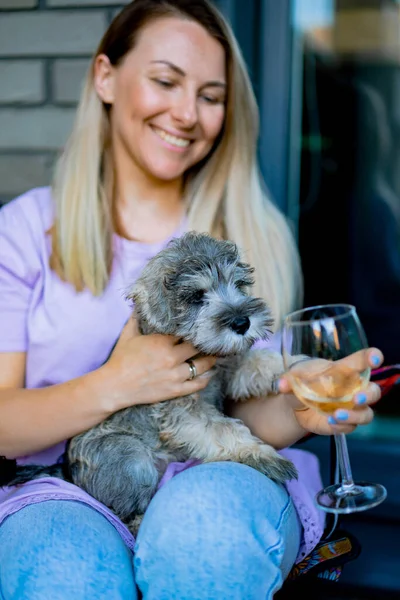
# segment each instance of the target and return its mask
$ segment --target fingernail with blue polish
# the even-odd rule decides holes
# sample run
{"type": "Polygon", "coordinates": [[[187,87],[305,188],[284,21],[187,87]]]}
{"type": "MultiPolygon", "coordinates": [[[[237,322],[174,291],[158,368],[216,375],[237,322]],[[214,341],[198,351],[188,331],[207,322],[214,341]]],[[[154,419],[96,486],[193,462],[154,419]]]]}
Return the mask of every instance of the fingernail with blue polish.
{"type": "Polygon", "coordinates": [[[371,357],[371,361],[374,366],[378,366],[380,363],[380,358],[376,355],[372,355],[371,357]]]}
{"type": "Polygon", "coordinates": [[[337,423],[334,417],[333,416],[329,416],[328,419],[328,423],[331,425],[335,425],[337,423]]]}
{"type": "Polygon", "coordinates": [[[348,418],[348,412],[344,410],[337,410],[335,414],[336,419],[343,421],[347,420],[348,418]]]}
{"type": "Polygon", "coordinates": [[[366,395],[363,393],[361,393],[356,396],[356,404],[361,405],[361,404],[365,404],[367,400],[366,395]]]}

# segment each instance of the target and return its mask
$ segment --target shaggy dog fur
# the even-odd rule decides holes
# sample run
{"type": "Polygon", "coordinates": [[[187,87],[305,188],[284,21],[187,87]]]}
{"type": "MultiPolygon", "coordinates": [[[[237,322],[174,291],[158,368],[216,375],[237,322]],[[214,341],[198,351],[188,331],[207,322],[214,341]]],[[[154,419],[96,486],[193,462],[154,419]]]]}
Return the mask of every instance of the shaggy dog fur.
{"type": "Polygon", "coordinates": [[[35,466],[17,466],[15,462],[3,459],[0,485],[15,485],[43,476],[56,476],[72,481],[111,509],[136,533],[141,518],[155,492],[169,462],[197,458],[205,462],[234,461],[251,466],[279,483],[297,476],[293,464],[276,452],[274,448],[255,437],[241,421],[224,415],[224,401],[244,401],[249,398],[271,394],[274,379],[284,371],[280,354],[265,350],[251,350],[254,341],[268,338],[272,321],[269,309],[264,301],[249,294],[253,281],[253,269],[241,260],[237,247],[232,242],[216,240],[208,235],[190,232],[172,241],[163,250],[150,260],[128,294],[134,302],[134,310],[142,334],[160,333],[173,335],[192,343],[201,355],[216,355],[218,359],[210,383],[199,393],[150,405],[136,405],[117,412],[98,425],[70,440],[65,456],[64,464],[47,467],[35,466]]]}

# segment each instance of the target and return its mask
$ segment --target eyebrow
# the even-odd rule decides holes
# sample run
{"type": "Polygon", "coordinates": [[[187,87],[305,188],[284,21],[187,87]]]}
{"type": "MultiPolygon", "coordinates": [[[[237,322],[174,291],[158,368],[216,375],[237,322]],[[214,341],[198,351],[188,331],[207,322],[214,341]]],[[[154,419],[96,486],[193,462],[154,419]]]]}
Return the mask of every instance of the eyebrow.
{"type": "MultiPolygon", "coordinates": [[[[167,66],[172,70],[178,74],[183,77],[187,74],[179,67],[173,63],[170,62],[165,60],[155,60],[150,62],[154,63],[163,64],[167,66]]],[[[219,87],[225,89],[226,89],[227,86],[225,82],[221,81],[210,81],[205,83],[202,87],[219,87]]]]}

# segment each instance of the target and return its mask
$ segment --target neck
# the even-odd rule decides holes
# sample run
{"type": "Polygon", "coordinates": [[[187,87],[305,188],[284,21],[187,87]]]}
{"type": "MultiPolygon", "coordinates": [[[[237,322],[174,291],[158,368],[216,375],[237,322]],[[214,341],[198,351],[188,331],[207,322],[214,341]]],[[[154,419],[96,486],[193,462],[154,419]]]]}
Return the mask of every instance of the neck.
{"type": "Polygon", "coordinates": [[[185,209],[183,198],[183,183],[182,178],[170,181],[165,181],[153,178],[145,173],[135,164],[119,156],[114,158],[115,169],[114,202],[113,201],[116,232],[129,239],[147,242],[154,242],[161,241],[173,233],[177,228],[182,220],[185,209]]]}

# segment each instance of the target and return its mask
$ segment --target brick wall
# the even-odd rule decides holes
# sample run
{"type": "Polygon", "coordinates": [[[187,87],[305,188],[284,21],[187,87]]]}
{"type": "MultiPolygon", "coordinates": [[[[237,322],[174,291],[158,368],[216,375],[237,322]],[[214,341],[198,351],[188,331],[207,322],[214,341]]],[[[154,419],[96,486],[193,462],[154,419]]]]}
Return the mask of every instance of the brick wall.
{"type": "Polygon", "coordinates": [[[0,203],[8,200],[32,187],[49,184],[55,156],[64,143],[70,130],[81,85],[90,57],[112,17],[126,4],[128,0],[0,0],[0,203]]]}

